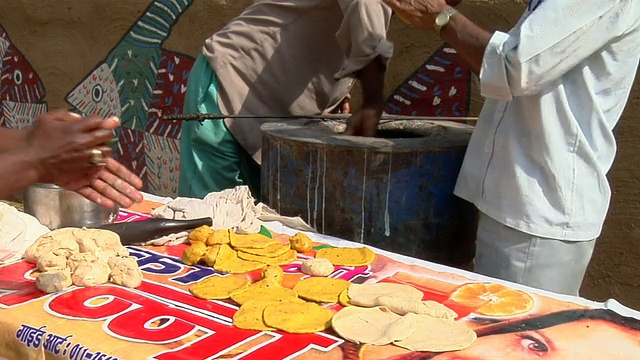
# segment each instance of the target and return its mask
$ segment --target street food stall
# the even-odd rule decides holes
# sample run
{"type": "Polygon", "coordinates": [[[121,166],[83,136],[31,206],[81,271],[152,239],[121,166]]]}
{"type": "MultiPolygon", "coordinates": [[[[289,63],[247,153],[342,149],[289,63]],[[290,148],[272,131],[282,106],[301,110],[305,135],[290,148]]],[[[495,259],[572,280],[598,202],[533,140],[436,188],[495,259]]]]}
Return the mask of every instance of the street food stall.
{"type": "MultiPolygon", "coordinates": [[[[186,242],[176,244],[175,238],[163,244],[126,245],[126,258],[133,258],[138,267],[115,275],[119,267],[114,267],[107,281],[91,284],[84,276],[85,286],[76,285],[78,269],[72,274],[73,283],[56,292],[36,284],[44,262],[28,257],[4,263],[0,269],[0,358],[9,359],[258,359],[429,359],[434,358],[513,359],[549,356],[565,359],[632,359],[640,357],[640,314],[612,300],[602,303],[536,290],[314,232],[294,229],[296,222],[262,221],[256,234],[206,226],[190,231],[186,242]],[[123,282],[138,271],[141,276],[140,281],[123,282]]],[[[117,223],[133,223],[146,221],[173,200],[147,195],[144,203],[120,211],[117,223]]],[[[75,231],[76,241],[89,250],[88,238],[75,231]]],[[[55,230],[38,238],[53,237],[55,230]]]]}

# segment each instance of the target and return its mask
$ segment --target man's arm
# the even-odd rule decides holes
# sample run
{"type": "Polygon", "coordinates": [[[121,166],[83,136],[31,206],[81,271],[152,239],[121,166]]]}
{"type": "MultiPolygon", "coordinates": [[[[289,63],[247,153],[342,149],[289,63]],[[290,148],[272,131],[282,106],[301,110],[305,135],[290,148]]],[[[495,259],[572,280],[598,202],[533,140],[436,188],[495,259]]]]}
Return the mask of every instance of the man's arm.
{"type": "Polygon", "coordinates": [[[24,140],[26,132],[21,130],[15,130],[0,126],[0,154],[15,149],[20,142],[24,140]]]}
{"type": "Polygon", "coordinates": [[[392,12],[390,8],[378,1],[364,0],[338,0],[344,15],[344,19],[341,26],[336,35],[339,44],[345,55],[345,61],[335,78],[342,78],[348,76],[355,76],[360,82],[363,98],[362,107],[356,111],[347,123],[347,129],[345,134],[351,135],[372,136],[376,134],[377,127],[384,105],[384,84],[387,64],[393,52],[393,46],[386,37],[392,12]]]}
{"type": "Polygon", "coordinates": [[[19,191],[37,182],[39,177],[33,159],[28,152],[14,149],[14,150],[0,152],[0,171],[3,171],[0,175],[0,199],[5,199],[15,194],[19,191]]]}
{"type": "MultiPolygon", "coordinates": [[[[637,15],[632,1],[613,0],[605,2],[594,0],[582,1],[545,1],[523,20],[518,30],[509,34],[498,32],[491,34],[481,29],[460,13],[455,14],[442,30],[441,36],[453,46],[470,66],[472,70],[480,75],[483,96],[509,101],[515,96],[521,96],[539,93],[550,83],[557,80],[578,64],[616,37],[625,33],[632,25],[633,17],[637,15]]],[[[415,0],[410,2],[399,0],[383,0],[404,18],[420,28],[433,29],[436,16],[449,7],[444,0],[415,0]]]]}

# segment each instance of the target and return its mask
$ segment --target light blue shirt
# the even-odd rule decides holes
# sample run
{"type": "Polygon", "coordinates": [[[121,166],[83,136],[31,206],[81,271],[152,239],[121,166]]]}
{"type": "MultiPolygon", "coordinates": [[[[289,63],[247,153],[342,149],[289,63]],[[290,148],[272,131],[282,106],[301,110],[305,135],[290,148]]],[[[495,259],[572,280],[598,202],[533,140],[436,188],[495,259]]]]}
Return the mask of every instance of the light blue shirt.
{"type": "Polygon", "coordinates": [[[455,194],[475,204],[479,210],[503,224],[535,236],[574,241],[595,239],[600,234],[610,201],[610,189],[606,176],[615,158],[616,146],[613,129],[621,116],[632,86],[640,58],[640,0],[532,0],[528,10],[509,33],[495,32],[485,51],[480,77],[482,95],[487,98],[468,148],[455,190],[455,194]]]}

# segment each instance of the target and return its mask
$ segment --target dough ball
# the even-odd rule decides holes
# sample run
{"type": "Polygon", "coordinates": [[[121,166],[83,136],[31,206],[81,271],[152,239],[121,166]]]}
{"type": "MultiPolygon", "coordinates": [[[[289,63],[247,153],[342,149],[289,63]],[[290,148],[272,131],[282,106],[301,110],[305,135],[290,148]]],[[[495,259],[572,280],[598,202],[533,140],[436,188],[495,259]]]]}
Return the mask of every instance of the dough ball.
{"type": "Polygon", "coordinates": [[[37,267],[41,272],[45,272],[54,269],[59,268],[63,269],[67,267],[67,259],[65,256],[57,255],[52,252],[48,252],[38,258],[37,263],[37,267]]]}
{"type": "Polygon", "coordinates": [[[136,288],[141,284],[143,276],[135,258],[131,257],[114,257],[109,260],[109,266],[111,270],[111,282],[115,283],[115,284],[131,288],[136,288]]]}
{"type": "Polygon", "coordinates": [[[52,293],[61,291],[69,287],[72,283],[71,274],[68,268],[59,268],[57,269],[52,269],[48,271],[42,273],[37,277],[36,282],[36,287],[40,290],[48,293],[52,293]]]}
{"type": "Polygon", "coordinates": [[[94,262],[81,261],[76,268],[72,275],[73,285],[89,287],[99,285],[108,282],[110,273],[111,273],[109,266],[105,263],[101,261],[92,261],[94,262]]]}
{"type": "Polygon", "coordinates": [[[313,276],[327,276],[334,272],[334,266],[331,261],[325,258],[312,258],[310,259],[304,260],[301,267],[301,271],[305,274],[313,276]]]}
{"type": "Polygon", "coordinates": [[[97,261],[97,257],[93,254],[88,252],[86,253],[80,253],[74,254],[69,257],[67,261],[67,266],[72,273],[75,272],[76,269],[81,262],[93,262],[97,261]]]}

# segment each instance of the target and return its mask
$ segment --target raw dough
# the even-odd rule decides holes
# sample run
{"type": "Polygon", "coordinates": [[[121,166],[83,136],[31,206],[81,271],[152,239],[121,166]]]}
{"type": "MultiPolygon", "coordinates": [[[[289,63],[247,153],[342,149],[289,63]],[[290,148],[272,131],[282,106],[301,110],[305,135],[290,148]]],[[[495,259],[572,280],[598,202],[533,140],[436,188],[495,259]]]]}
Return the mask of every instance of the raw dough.
{"type": "Polygon", "coordinates": [[[301,271],[305,274],[313,276],[328,276],[334,272],[334,266],[331,261],[325,258],[312,258],[310,259],[304,260],[301,266],[301,271]]]}
{"type": "Polygon", "coordinates": [[[93,262],[97,261],[97,259],[95,255],[91,253],[78,253],[73,255],[72,255],[68,258],[67,262],[67,266],[70,270],[73,273],[81,262],[93,262]]]}
{"type": "Polygon", "coordinates": [[[112,257],[108,262],[111,273],[111,282],[120,285],[131,288],[135,288],[141,285],[143,276],[141,271],[135,258],[131,257],[112,257]]]}
{"type": "Polygon", "coordinates": [[[58,269],[52,269],[46,272],[40,273],[36,280],[36,287],[42,291],[49,293],[58,292],[64,290],[72,284],[71,274],[68,268],[60,268],[58,269]]]}
{"type": "Polygon", "coordinates": [[[416,326],[414,319],[397,315],[385,307],[366,308],[354,307],[345,307],[336,314],[332,320],[332,326],[338,335],[349,341],[359,344],[384,345],[407,338],[414,333],[416,326]]]}
{"type": "Polygon", "coordinates": [[[66,236],[57,236],[54,238],[57,242],[58,240],[57,245],[53,248],[53,253],[57,255],[64,256],[66,259],[70,256],[79,252],[79,248],[78,244],[74,238],[66,236]]]}
{"type": "Polygon", "coordinates": [[[49,252],[56,252],[56,255],[62,255],[66,257],[79,251],[79,248],[73,233],[78,228],[62,228],[47,233],[41,236],[30,246],[26,249],[24,254],[25,260],[30,263],[36,264],[39,257],[49,252]]]}
{"type": "Polygon", "coordinates": [[[390,283],[376,283],[374,284],[351,284],[348,289],[349,302],[354,305],[369,307],[374,307],[378,305],[377,299],[383,296],[387,296],[397,298],[415,300],[421,300],[424,294],[419,290],[407,285],[390,283]]]}
{"type": "Polygon", "coordinates": [[[90,252],[97,256],[98,250],[113,251],[119,256],[125,257],[129,255],[128,250],[121,244],[119,236],[112,231],[100,229],[92,229],[82,228],[74,231],[74,236],[75,236],[81,252],[90,252]]]}
{"type": "Polygon", "coordinates": [[[477,336],[475,332],[461,323],[449,320],[436,318],[426,315],[420,315],[409,313],[403,317],[413,320],[416,323],[413,325],[415,330],[410,336],[404,339],[394,341],[395,345],[402,347],[411,351],[418,351],[441,352],[461,350],[468,347],[476,340],[477,336]]]}
{"type": "Polygon", "coordinates": [[[101,261],[96,261],[92,262],[82,261],[78,265],[72,275],[73,285],[89,287],[106,283],[109,279],[111,271],[108,265],[101,261]]]}
{"type": "Polygon", "coordinates": [[[57,255],[52,252],[49,252],[38,258],[37,263],[37,267],[41,272],[45,272],[56,268],[60,269],[64,269],[67,265],[67,258],[61,255],[57,255]]]}

